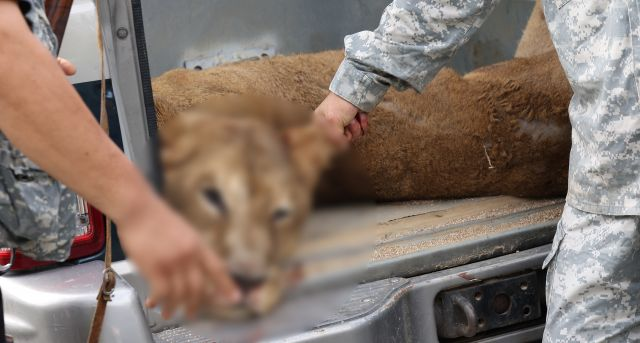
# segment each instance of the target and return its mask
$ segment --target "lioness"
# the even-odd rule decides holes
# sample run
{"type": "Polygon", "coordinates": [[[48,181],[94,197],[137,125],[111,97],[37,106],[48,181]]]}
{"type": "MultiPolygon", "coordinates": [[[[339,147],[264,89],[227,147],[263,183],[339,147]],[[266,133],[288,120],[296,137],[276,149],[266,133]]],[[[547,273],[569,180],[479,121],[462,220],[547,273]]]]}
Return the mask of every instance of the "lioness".
{"type": "MultiPolygon", "coordinates": [[[[343,56],[341,50],[320,53],[283,57],[236,63],[201,71],[174,69],[155,79],[153,83],[161,135],[162,162],[165,169],[167,199],[202,231],[203,235],[226,260],[232,274],[247,294],[247,301],[238,309],[244,314],[267,312],[277,301],[284,286],[284,267],[295,248],[301,224],[309,212],[312,196],[322,170],[326,168],[336,151],[321,131],[312,124],[311,111],[327,94],[330,81],[343,56]]],[[[320,191],[324,199],[363,198],[373,200],[389,200],[485,196],[498,194],[536,197],[560,195],[566,191],[570,128],[567,113],[571,90],[549,41],[539,3],[528,27],[539,31],[526,33],[516,59],[482,68],[462,76],[449,69],[442,70],[422,94],[391,91],[371,116],[369,132],[323,179],[320,191]]],[[[232,309],[218,309],[218,313],[227,313],[232,309]]]]}

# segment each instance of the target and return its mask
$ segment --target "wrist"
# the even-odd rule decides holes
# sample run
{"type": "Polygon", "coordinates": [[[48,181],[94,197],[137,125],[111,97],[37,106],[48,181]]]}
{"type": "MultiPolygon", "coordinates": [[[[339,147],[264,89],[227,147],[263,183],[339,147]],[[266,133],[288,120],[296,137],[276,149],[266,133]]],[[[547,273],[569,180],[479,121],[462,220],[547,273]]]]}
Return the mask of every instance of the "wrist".
{"type": "Polygon", "coordinates": [[[355,65],[345,59],[341,64],[334,77],[330,85],[330,91],[351,104],[363,112],[371,112],[383,98],[389,87],[388,85],[381,83],[376,80],[375,74],[358,69],[355,65]]]}
{"type": "Polygon", "coordinates": [[[132,225],[124,225],[136,222],[145,217],[152,216],[160,210],[164,204],[160,198],[141,176],[141,180],[137,181],[133,184],[125,185],[122,186],[123,190],[120,194],[121,199],[114,201],[118,204],[114,209],[111,218],[116,224],[128,227],[132,225]]]}
{"type": "Polygon", "coordinates": [[[326,116],[334,118],[341,127],[347,126],[354,118],[360,110],[360,109],[347,100],[343,98],[339,95],[332,92],[330,92],[326,100],[328,104],[326,111],[326,116]]]}

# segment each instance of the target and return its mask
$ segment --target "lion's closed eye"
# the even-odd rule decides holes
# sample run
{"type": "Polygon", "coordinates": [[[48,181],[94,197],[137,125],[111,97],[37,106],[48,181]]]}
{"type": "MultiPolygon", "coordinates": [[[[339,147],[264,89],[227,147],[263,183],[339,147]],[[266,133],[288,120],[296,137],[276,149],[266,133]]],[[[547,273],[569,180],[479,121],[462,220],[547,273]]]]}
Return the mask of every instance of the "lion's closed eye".
{"type": "Polygon", "coordinates": [[[222,214],[226,213],[226,206],[222,197],[222,196],[216,188],[208,187],[201,190],[201,195],[208,206],[212,209],[216,211],[216,213],[222,214]]]}
{"type": "Polygon", "coordinates": [[[277,208],[272,214],[272,220],[274,223],[278,223],[284,221],[290,217],[291,215],[291,211],[289,208],[285,207],[280,207],[282,208],[277,208]]]}

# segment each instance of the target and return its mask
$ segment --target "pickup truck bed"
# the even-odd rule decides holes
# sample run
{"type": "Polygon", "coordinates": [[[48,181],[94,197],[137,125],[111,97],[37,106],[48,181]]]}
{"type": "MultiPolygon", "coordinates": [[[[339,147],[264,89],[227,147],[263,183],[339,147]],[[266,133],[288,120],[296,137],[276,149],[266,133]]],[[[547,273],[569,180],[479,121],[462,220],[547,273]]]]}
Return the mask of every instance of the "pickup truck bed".
{"type": "MultiPolygon", "coordinates": [[[[559,199],[529,200],[510,197],[491,197],[462,200],[377,204],[317,210],[309,222],[298,259],[305,271],[305,279],[274,314],[263,320],[240,324],[203,322],[186,324],[158,324],[153,337],[158,342],[230,342],[261,341],[312,342],[413,342],[436,341],[433,300],[438,291],[468,284],[477,284],[486,279],[539,269],[553,235],[564,201],[559,199]],[[415,327],[416,321],[423,321],[424,325],[415,327]]],[[[543,313],[538,313],[537,326],[523,329],[523,337],[539,337],[543,313]]],[[[543,294],[540,286],[536,294],[543,294]]]]}
{"type": "MultiPolygon", "coordinates": [[[[545,274],[539,269],[549,247],[563,204],[562,200],[529,200],[507,197],[492,197],[475,199],[363,205],[316,210],[310,219],[296,261],[304,270],[305,278],[287,294],[286,298],[274,313],[261,320],[235,323],[206,320],[187,322],[180,318],[164,321],[157,310],[146,310],[139,304],[147,295],[147,285],[128,261],[115,262],[114,267],[119,275],[113,301],[109,303],[101,339],[106,342],[255,342],[458,342],[441,337],[473,336],[472,342],[524,342],[540,339],[544,322],[543,282],[545,274]],[[450,306],[451,299],[465,298],[472,310],[463,313],[450,306]],[[507,310],[498,315],[495,301],[504,293],[509,297],[507,310]]],[[[7,332],[19,342],[82,342],[87,335],[103,267],[100,260],[32,273],[11,273],[0,278],[4,304],[7,332]]]]}
{"type": "MultiPolygon", "coordinates": [[[[157,311],[143,309],[140,304],[147,294],[147,286],[127,260],[113,264],[119,275],[113,301],[108,305],[101,338],[105,342],[243,342],[264,341],[293,342],[526,342],[540,339],[544,322],[542,262],[548,251],[563,204],[563,199],[529,200],[507,197],[364,205],[320,209],[311,216],[296,262],[303,267],[305,279],[289,293],[281,306],[265,320],[243,323],[209,321],[187,322],[180,318],[164,322],[157,311]],[[489,316],[485,300],[506,292],[515,300],[504,314],[489,316]],[[473,313],[448,312],[447,301],[461,296],[475,301],[473,313]],[[474,336],[448,339],[442,337],[474,336]]],[[[155,130],[149,78],[178,67],[206,66],[250,58],[342,48],[343,35],[375,27],[388,0],[351,1],[337,0],[290,0],[276,1],[192,0],[187,7],[183,2],[160,0],[131,1],[100,1],[107,59],[119,121],[124,150],[145,173],[154,175],[150,155],[155,130]]],[[[29,273],[10,273],[0,278],[7,331],[17,342],[82,342],[86,339],[102,275],[103,263],[95,261],[29,273]]],[[[455,57],[451,65],[460,73],[511,57],[533,4],[532,0],[501,2],[481,30],[455,57]]],[[[77,87],[98,94],[99,72],[96,47],[93,16],[95,12],[92,1],[77,0],[63,45],[62,54],[78,64],[80,73],[74,81],[77,87]]]]}

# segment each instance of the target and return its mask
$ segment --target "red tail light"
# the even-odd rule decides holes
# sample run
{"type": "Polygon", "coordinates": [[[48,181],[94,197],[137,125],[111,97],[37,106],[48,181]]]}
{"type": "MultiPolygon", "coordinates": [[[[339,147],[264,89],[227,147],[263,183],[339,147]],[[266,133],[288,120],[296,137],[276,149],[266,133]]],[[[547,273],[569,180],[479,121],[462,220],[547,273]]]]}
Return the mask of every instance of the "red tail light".
{"type": "MultiPolygon", "coordinates": [[[[68,261],[73,260],[94,255],[98,253],[103,249],[105,242],[105,225],[102,213],[88,205],[87,217],[88,215],[88,224],[83,228],[81,233],[75,237],[68,261]]],[[[57,263],[52,261],[37,261],[25,256],[17,250],[11,270],[26,270],[57,263]]],[[[0,264],[5,265],[10,262],[10,249],[0,249],[0,264]]]]}

